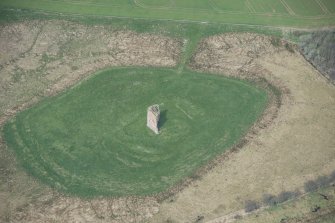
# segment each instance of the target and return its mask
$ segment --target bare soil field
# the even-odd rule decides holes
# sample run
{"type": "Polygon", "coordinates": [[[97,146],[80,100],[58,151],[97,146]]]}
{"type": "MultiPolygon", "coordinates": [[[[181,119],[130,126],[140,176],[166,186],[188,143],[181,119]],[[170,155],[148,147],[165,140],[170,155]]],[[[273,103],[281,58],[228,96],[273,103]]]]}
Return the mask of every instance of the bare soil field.
{"type": "MultiPolygon", "coordinates": [[[[182,44],[179,40],[156,35],[135,33],[130,31],[116,30],[108,26],[87,26],[65,21],[52,20],[48,21],[30,21],[18,23],[12,23],[0,26],[0,78],[0,125],[17,112],[37,102],[43,98],[57,93],[74,84],[98,70],[113,66],[150,66],[171,67],[177,64],[182,44]]],[[[138,222],[151,216],[158,211],[158,204],[156,200],[149,198],[136,198],[83,200],[64,196],[42,185],[34,180],[18,167],[14,156],[9,152],[1,138],[0,151],[0,200],[6,202],[0,202],[0,222],[40,222],[61,221],[74,222],[82,221],[133,222],[138,222]]]]}
{"type": "MultiPolygon", "coordinates": [[[[192,69],[249,79],[263,78],[281,89],[281,106],[275,118],[270,117],[263,127],[257,128],[257,134],[252,134],[242,149],[230,154],[203,176],[174,196],[160,203],[152,198],[97,198],[92,200],[69,197],[58,193],[37,182],[18,167],[14,157],[8,150],[1,139],[0,150],[0,199],[7,202],[0,202],[0,222],[140,222],[144,221],[159,222],[190,222],[201,221],[224,222],[225,216],[243,209],[246,200],[261,200],[265,193],[276,195],[284,191],[303,191],[304,183],[309,180],[313,180],[322,175],[328,175],[335,170],[335,139],[332,134],[335,129],[335,88],[290,46],[281,42],[277,47],[272,38],[253,34],[227,34],[207,38],[202,41],[190,65],[192,69]]],[[[0,52],[7,52],[0,55],[0,124],[19,111],[35,103],[46,96],[52,95],[70,86],[100,69],[112,66],[174,66],[178,64],[182,41],[161,36],[116,30],[107,26],[86,26],[63,21],[33,21],[3,25],[0,28],[0,52]]]]}

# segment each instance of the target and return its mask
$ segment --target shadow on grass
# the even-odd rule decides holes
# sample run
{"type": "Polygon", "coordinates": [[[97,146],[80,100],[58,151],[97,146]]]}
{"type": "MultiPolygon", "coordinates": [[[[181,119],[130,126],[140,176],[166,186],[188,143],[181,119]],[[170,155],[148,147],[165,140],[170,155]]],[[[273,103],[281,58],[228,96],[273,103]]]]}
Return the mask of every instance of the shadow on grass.
{"type": "Polygon", "coordinates": [[[163,127],[167,120],[167,114],[168,110],[163,110],[162,112],[161,110],[160,117],[158,125],[158,128],[161,129],[163,127]]]}

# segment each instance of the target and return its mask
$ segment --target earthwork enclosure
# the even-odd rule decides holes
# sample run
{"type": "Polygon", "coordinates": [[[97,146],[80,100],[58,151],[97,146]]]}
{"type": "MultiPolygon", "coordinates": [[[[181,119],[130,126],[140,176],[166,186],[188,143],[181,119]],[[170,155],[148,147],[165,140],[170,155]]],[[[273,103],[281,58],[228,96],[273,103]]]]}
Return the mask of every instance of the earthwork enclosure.
{"type": "Polygon", "coordinates": [[[133,69],[129,68],[108,70],[98,74],[59,96],[45,100],[36,106],[21,113],[5,126],[5,137],[10,146],[15,150],[20,161],[28,171],[48,184],[61,190],[85,196],[90,195],[140,195],[161,192],[192,173],[198,167],[236,143],[261,114],[267,102],[267,97],[265,92],[242,81],[200,73],[186,72],[179,74],[174,70],[154,69],[133,69]],[[156,134],[146,127],[146,112],[147,106],[156,103],[161,104],[160,135],[156,134]]]}

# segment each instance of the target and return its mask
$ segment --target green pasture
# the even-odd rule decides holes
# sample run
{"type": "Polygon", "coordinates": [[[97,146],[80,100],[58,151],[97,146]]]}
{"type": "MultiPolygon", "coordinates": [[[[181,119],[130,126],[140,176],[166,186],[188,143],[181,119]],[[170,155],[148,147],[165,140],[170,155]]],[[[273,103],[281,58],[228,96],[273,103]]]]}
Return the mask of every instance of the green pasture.
{"type": "MultiPolygon", "coordinates": [[[[319,16],[323,14],[324,14],[324,12],[321,7],[317,2],[317,0],[285,0],[290,8],[297,14],[299,15],[312,16],[319,16]]],[[[322,0],[319,1],[322,2],[322,0]]]]}
{"type": "Polygon", "coordinates": [[[174,69],[140,68],[115,68],[100,72],[58,96],[47,98],[35,106],[20,113],[4,125],[4,137],[9,147],[14,150],[21,165],[32,175],[49,185],[67,193],[83,196],[108,195],[114,196],[131,195],[145,195],[161,192],[181,181],[184,177],[191,176],[195,170],[237,143],[255,121],[259,118],[267,103],[267,93],[245,81],[190,71],[181,72],[174,69]],[[146,127],[146,108],[153,104],[160,104],[161,109],[160,134],[156,135],[146,127]]]}
{"type": "Polygon", "coordinates": [[[246,13],[250,12],[250,11],[245,3],[245,0],[210,0],[212,1],[208,1],[211,3],[212,7],[220,12],[241,12],[246,13]]]}
{"type": "Polygon", "coordinates": [[[330,0],[177,0],[131,0],[127,1],[121,0],[42,0],[2,0],[0,3],[0,8],[14,8],[38,10],[49,12],[54,12],[75,15],[89,15],[152,19],[175,20],[180,20],[192,22],[210,22],[230,24],[240,24],[297,27],[316,27],[335,24],[335,6],[334,1],[330,0]]]}
{"type": "Polygon", "coordinates": [[[329,12],[334,14],[335,12],[335,1],[333,0],[322,0],[321,2],[325,5],[329,12]]]}
{"type": "MultiPolygon", "coordinates": [[[[285,7],[281,1],[277,0],[255,0],[251,0],[249,4],[250,4],[250,7],[252,10],[253,8],[256,13],[261,13],[280,14],[286,17],[289,13],[289,12],[285,7]]],[[[244,2],[246,2],[245,0],[244,2]]]]}

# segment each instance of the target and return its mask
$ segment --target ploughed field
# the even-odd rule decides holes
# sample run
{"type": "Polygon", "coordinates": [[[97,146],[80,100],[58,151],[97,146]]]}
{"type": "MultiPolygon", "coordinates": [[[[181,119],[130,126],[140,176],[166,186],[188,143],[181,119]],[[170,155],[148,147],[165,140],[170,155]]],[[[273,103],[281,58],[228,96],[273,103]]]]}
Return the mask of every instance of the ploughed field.
{"type": "Polygon", "coordinates": [[[131,68],[116,68],[100,72],[58,96],[47,98],[35,106],[20,113],[4,125],[4,137],[10,148],[14,150],[22,166],[32,175],[49,185],[67,193],[83,196],[108,195],[114,196],[131,195],[148,195],[161,192],[171,187],[193,173],[198,168],[237,143],[259,117],[266,106],[268,98],[265,90],[256,87],[245,81],[189,71],[179,72],[173,69],[131,68]],[[153,104],[159,104],[161,109],[160,134],[156,134],[146,127],[146,109],[153,104]]]}

